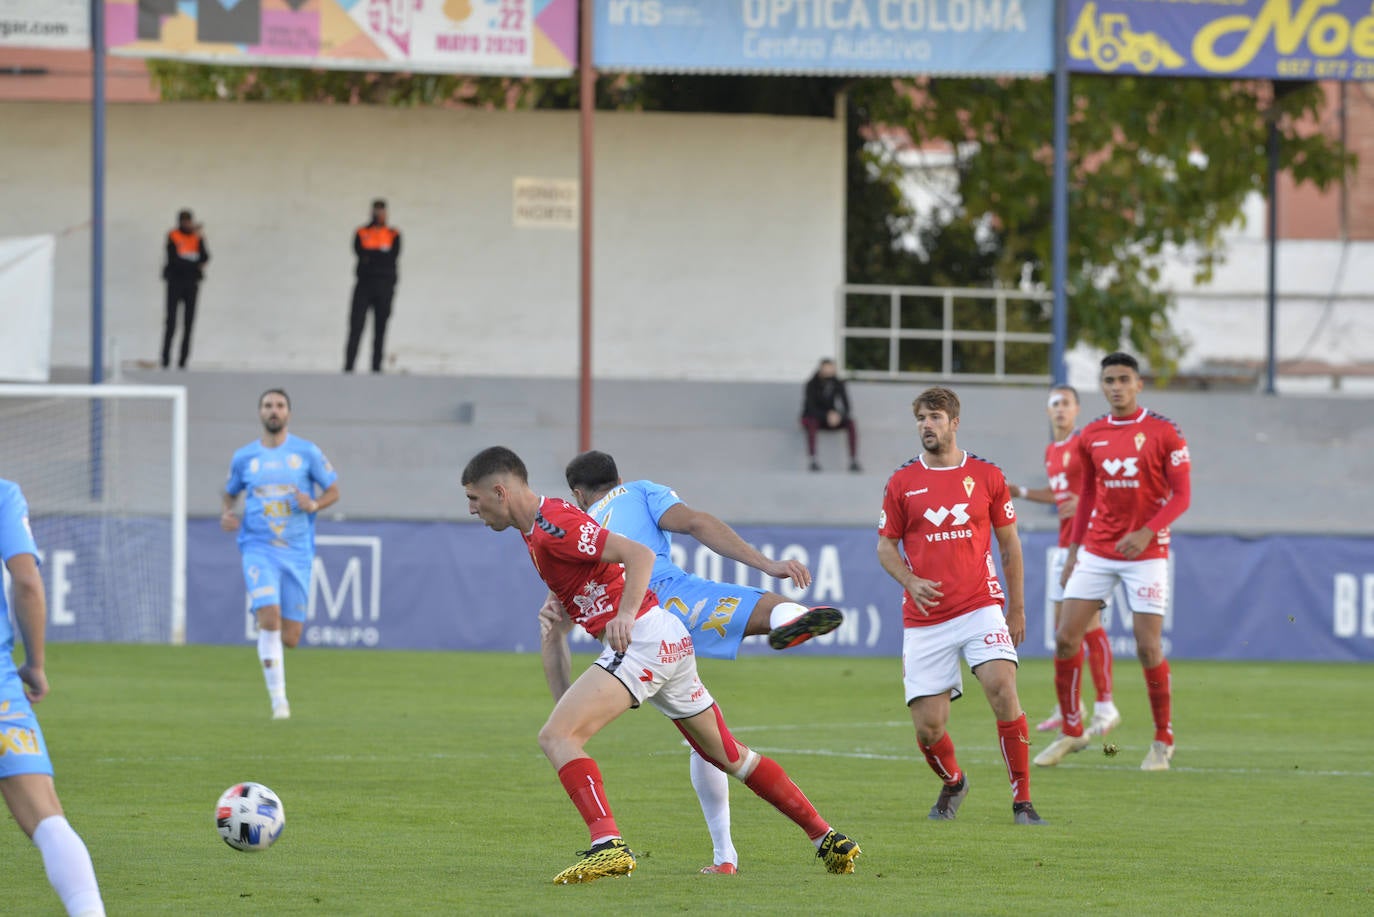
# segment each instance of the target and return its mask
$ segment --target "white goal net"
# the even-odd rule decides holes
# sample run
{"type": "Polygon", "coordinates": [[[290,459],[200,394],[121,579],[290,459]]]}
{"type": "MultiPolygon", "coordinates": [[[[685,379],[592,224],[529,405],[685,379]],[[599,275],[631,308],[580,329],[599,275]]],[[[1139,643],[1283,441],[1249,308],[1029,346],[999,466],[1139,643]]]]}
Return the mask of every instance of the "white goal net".
{"type": "Polygon", "coordinates": [[[40,552],[48,603],[47,638],[56,641],[134,642],[185,642],[186,498],[186,395],[184,387],[116,385],[0,385],[0,477],[17,482],[27,498],[31,523],[40,552]]]}

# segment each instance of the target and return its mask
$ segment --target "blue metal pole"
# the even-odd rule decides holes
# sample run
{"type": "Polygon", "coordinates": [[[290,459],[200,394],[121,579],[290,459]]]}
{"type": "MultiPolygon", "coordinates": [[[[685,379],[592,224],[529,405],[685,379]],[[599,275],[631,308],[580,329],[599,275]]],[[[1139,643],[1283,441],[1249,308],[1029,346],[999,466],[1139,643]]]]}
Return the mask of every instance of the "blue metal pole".
{"type": "MultiPolygon", "coordinates": [[[[91,384],[101,384],[104,380],[104,237],[105,109],[106,93],[105,88],[104,1],[95,0],[91,4],[92,91],[91,312],[91,384]]],[[[103,401],[92,398],[90,407],[90,491],[92,500],[100,500],[103,496],[103,401]]]]}
{"type": "Polygon", "coordinates": [[[1055,384],[1067,383],[1065,356],[1067,345],[1067,311],[1068,181],[1068,136],[1069,78],[1067,63],[1068,17],[1067,0],[1056,0],[1055,18],[1054,81],[1054,118],[1053,137],[1054,155],[1052,189],[1052,264],[1053,302],[1050,370],[1055,384]]]}

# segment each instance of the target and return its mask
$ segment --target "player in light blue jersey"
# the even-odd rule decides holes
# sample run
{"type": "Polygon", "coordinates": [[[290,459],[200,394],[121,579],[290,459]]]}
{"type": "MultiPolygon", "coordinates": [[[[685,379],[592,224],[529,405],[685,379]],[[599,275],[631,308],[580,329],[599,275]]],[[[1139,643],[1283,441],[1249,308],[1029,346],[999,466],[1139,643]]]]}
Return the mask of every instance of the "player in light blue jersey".
{"type": "Polygon", "coordinates": [[[265,432],[262,437],[234,452],[224,492],[221,526],[225,531],[237,531],[244,578],[259,630],[258,650],[275,720],[291,717],[285,686],[283,647],[292,648],[298,644],[306,615],[315,551],[315,514],[338,501],[337,473],[317,445],[288,433],[290,398],[282,389],[270,389],[259,398],[259,416],[265,432]],[[242,517],[237,510],[239,493],[245,495],[242,517]]]}
{"type": "MultiPolygon", "coordinates": [[[[19,826],[40,850],[49,880],[70,915],[104,915],[105,911],[89,851],[66,819],[54,786],[52,765],[32,705],[41,701],[49,691],[45,670],[46,597],[38,563],[38,550],[29,524],[27,503],[18,485],[0,478],[0,557],[12,578],[13,612],[25,649],[24,663],[16,669],[13,656],[14,636],[4,591],[0,589],[0,791],[19,826]]],[[[0,887],[9,898],[19,894],[11,882],[2,881],[0,887]]]]}
{"type": "MultiPolygon", "coordinates": [[[[624,483],[610,454],[589,450],[569,462],[565,474],[576,503],[603,527],[652,548],[657,554],[649,588],[658,596],[660,606],[681,618],[691,635],[697,656],[734,660],[744,637],[767,634],[773,649],[787,649],[834,630],[844,620],[840,610],[826,606],[806,607],[763,589],[709,581],[685,572],[670,561],[671,533],[689,534],[712,551],[778,579],[791,579],[798,588],[810,586],[810,572],[798,560],[771,560],[751,546],[729,526],[711,514],[687,506],[672,489],[646,480],[624,483]]],[[[714,843],[714,865],[701,870],[708,873],[734,874],[739,860],[731,838],[727,775],[692,752],[689,769],[714,843]]],[[[541,611],[541,656],[551,691],[557,699],[570,684],[571,654],[565,637],[572,625],[551,593],[541,611]]]]}

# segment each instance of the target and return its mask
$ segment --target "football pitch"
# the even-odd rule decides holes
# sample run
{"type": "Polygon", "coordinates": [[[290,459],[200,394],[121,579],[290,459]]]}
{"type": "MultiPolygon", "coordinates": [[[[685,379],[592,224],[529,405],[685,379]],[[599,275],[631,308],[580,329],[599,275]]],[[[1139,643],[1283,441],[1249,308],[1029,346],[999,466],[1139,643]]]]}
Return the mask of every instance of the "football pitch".
{"type": "MultiPolygon", "coordinates": [[[[826,818],[861,843],[856,875],[828,875],[801,831],[736,782],[731,787],[739,876],[699,876],[711,853],[677,730],[652,708],[628,713],[591,742],[620,826],[640,861],[633,877],[557,888],[549,880],[587,845],[588,834],[534,740],[551,704],[535,655],[299,650],[286,657],[293,720],[273,723],[253,648],[56,645],[48,649],[53,694],[38,707],[70,820],[89,845],[110,915],[205,914],[317,915],[715,913],[840,914],[1059,914],[1374,913],[1374,669],[1364,665],[1174,663],[1176,756],[1168,774],[1138,770],[1152,733],[1140,670],[1133,659],[1118,659],[1116,701],[1126,720],[1110,738],[1121,750],[1109,758],[1098,743],[1054,769],[1032,768],[1033,798],[1048,828],[1015,827],[991,714],[971,676],[950,727],[973,790],[953,823],[926,820],[939,785],[919,754],[900,695],[899,660],[776,655],[700,665],[738,738],[781,762],[826,818]],[[231,850],[216,835],[213,806],[222,789],[245,779],[266,783],[282,797],[288,824],[276,847],[254,855],[231,850]]],[[[11,822],[0,834],[2,913],[15,916],[62,914],[36,852],[11,822]]],[[[1052,706],[1051,665],[1034,659],[1021,668],[1021,696],[1033,724],[1052,706]]],[[[1033,732],[1034,753],[1048,741],[1033,732]]]]}

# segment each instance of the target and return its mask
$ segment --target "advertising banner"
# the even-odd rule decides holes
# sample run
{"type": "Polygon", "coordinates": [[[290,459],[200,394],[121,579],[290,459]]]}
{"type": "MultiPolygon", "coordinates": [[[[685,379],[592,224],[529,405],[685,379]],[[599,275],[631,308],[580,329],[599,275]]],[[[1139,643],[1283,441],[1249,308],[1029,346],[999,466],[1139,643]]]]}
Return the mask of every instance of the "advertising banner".
{"type": "MultiPolygon", "coordinates": [[[[494,534],[478,524],[360,523],[321,524],[312,596],[302,643],[312,646],[454,650],[538,651],[536,613],[546,592],[517,533],[494,534]]],[[[1175,534],[1173,607],[1164,627],[1167,651],[1175,658],[1343,661],[1374,661],[1374,539],[1275,536],[1258,539],[1175,534]]],[[[847,618],[839,630],[789,652],[899,657],[901,644],[900,590],[876,563],[876,532],[864,528],[741,527],[739,532],[767,556],[799,559],[813,571],[813,585],[800,593],[700,547],[689,538],[674,538],[674,557],[686,570],[708,578],[774,589],[806,605],[829,604],[843,609],[847,618]]],[[[235,540],[218,529],[217,520],[193,520],[188,536],[188,641],[200,643],[244,643],[252,634],[235,540]]],[[[1054,626],[1045,599],[1046,558],[1055,541],[1051,531],[1023,534],[1028,634],[1019,651],[1026,656],[1049,656],[1054,626]]],[[[1125,658],[1134,654],[1130,616],[1120,595],[1104,617],[1116,651],[1125,658]]],[[[762,638],[749,638],[743,653],[771,653],[762,638]]],[[[581,634],[573,647],[590,652],[596,644],[581,634]]],[[[79,558],[66,568],[68,576],[82,575],[79,558]]],[[[54,639],[62,639],[64,628],[49,628],[54,639]]]]}
{"type": "Polygon", "coordinates": [[[1282,79],[1367,81],[1374,78],[1374,11],[1366,0],[1196,0],[1187,3],[1145,2],[1138,0],[1068,0],[1070,21],[1068,48],[1070,69],[1083,72],[1282,79]]]}
{"type": "Polygon", "coordinates": [[[182,59],[243,66],[261,65],[334,69],[391,70],[481,75],[568,76],[577,58],[577,0],[197,0],[106,0],[106,31],[109,50],[119,55],[182,59]]]}
{"type": "Polygon", "coordinates": [[[872,75],[956,74],[960,75],[1043,74],[1052,69],[1054,3],[1029,0],[595,0],[593,55],[597,69],[670,73],[716,73],[872,75]]]}
{"type": "Polygon", "coordinates": [[[90,47],[89,33],[90,0],[0,0],[0,47],[70,50],[84,50],[90,47]]]}

